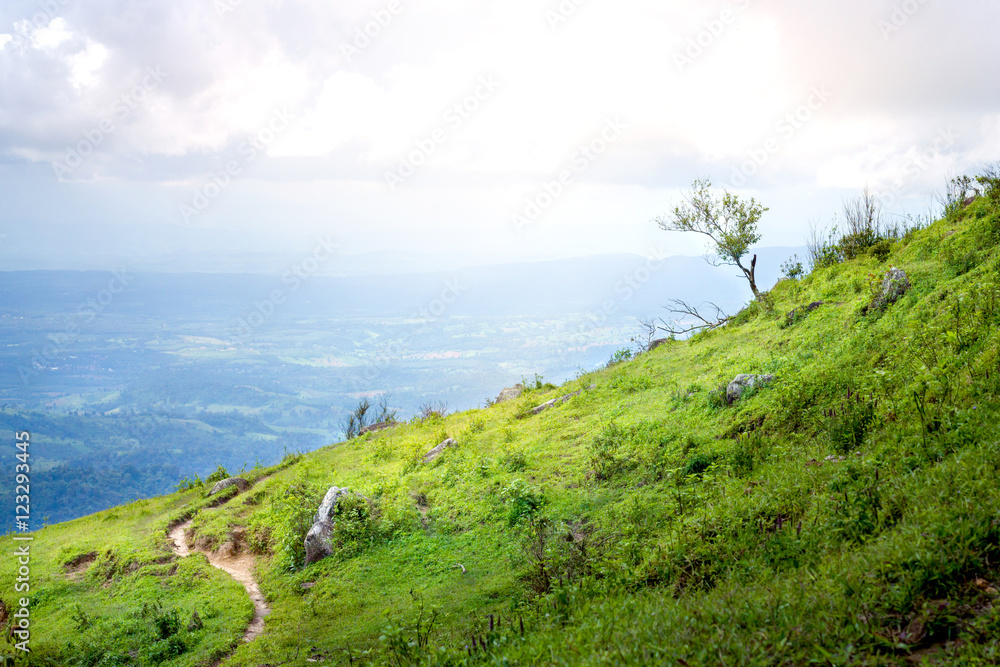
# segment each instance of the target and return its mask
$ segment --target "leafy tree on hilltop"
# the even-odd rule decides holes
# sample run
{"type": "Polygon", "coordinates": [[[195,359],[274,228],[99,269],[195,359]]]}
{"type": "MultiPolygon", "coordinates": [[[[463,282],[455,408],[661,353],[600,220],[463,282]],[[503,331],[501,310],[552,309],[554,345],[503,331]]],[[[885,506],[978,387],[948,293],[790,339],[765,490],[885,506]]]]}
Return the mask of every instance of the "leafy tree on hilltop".
{"type": "MultiPolygon", "coordinates": [[[[720,198],[712,193],[712,185],[710,179],[696,179],[693,184],[692,189],[674,209],[670,216],[660,216],[655,220],[664,231],[693,232],[707,236],[711,241],[705,260],[715,266],[732,265],[741,270],[757,300],[763,298],[756,284],[755,270],[758,257],[754,254],[747,267],[745,258],[751,247],[762,239],[756,224],[767,209],[752,199],[744,201],[725,190],[720,198]]],[[[660,328],[673,335],[681,335],[706,329],[710,330],[726,324],[730,318],[715,303],[708,303],[715,311],[714,317],[703,315],[696,307],[680,299],[672,299],[668,309],[674,314],[695,323],[686,326],[677,321],[670,323],[664,322],[660,328]]]]}
{"type": "Polygon", "coordinates": [[[752,199],[744,201],[725,190],[721,198],[712,195],[710,179],[699,179],[694,181],[691,192],[686,194],[683,201],[675,207],[670,217],[660,216],[656,220],[662,230],[669,231],[694,232],[707,236],[712,241],[706,260],[714,266],[730,265],[738,267],[746,278],[755,297],[759,299],[761,295],[756,284],[755,275],[757,256],[753,255],[748,268],[743,261],[751,247],[762,239],[756,224],[767,209],[752,199]]]}

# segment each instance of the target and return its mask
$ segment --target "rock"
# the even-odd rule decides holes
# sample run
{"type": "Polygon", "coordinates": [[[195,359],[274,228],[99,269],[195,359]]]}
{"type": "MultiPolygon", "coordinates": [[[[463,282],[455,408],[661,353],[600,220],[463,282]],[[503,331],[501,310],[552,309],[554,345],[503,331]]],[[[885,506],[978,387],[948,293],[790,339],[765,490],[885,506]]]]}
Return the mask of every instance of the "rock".
{"type": "Polygon", "coordinates": [[[893,266],[885,275],[880,293],[866,310],[866,312],[876,311],[880,311],[894,303],[908,291],[911,286],[906,273],[902,270],[893,266]]]}
{"type": "Polygon", "coordinates": [[[652,351],[665,344],[671,340],[668,338],[660,338],[662,339],[657,339],[650,342],[648,346],[647,351],[652,351]]]}
{"type": "Polygon", "coordinates": [[[519,383],[511,387],[509,387],[502,390],[494,402],[494,404],[498,404],[517,399],[523,394],[524,388],[523,384],[519,383]]]}
{"type": "Polygon", "coordinates": [[[216,494],[223,490],[232,486],[238,487],[238,492],[244,492],[250,489],[250,484],[247,480],[237,477],[233,477],[217,482],[209,493],[208,495],[211,496],[216,494]]]}
{"type": "Polygon", "coordinates": [[[452,438],[448,438],[424,455],[423,459],[424,463],[431,462],[440,456],[444,451],[446,449],[457,444],[456,440],[452,438]]]}
{"type": "Polygon", "coordinates": [[[227,540],[217,549],[217,554],[225,558],[231,558],[236,556],[240,551],[238,544],[231,540],[227,540]]]}
{"type": "Polygon", "coordinates": [[[312,526],[305,537],[305,566],[332,555],[331,533],[334,523],[334,517],[338,501],[342,497],[350,493],[349,489],[333,486],[326,493],[317,513],[312,526]]]}
{"type": "Polygon", "coordinates": [[[805,318],[810,313],[822,306],[826,302],[820,301],[816,301],[806,306],[794,309],[786,315],[786,322],[785,326],[789,326],[805,318]]]}
{"type": "Polygon", "coordinates": [[[775,380],[773,375],[758,375],[740,374],[727,386],[726,393],[727,403],[732,403],[739,400],[747,389],[764,386],[775,380]]]}
{"type": "Polygon", "coordinates": [[[384,430],[396,425],[396,421],[385,421],[363,427],[358,433],[359,436],[384,430]]]}
{"type": "MultiPolygon", "coordinates": [[[[573,397],[580,395],[585,390],[581,389],[566,395],[548,401],[530,410],[530,414],[535,415],[558,404],[564,403],[573,397]]],[[[593,390],[597,385],[591,384],[586,390],[593,390]]]]}

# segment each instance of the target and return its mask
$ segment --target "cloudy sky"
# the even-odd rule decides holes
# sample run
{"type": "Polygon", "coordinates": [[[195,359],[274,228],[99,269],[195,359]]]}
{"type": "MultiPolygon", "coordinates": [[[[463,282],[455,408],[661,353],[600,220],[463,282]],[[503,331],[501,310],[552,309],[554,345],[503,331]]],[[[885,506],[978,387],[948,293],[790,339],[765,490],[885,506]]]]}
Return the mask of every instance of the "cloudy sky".
{"type": "Polygon", "coordinates": [[[1000,158],[1000,43],[995,38],[1000,6],[995,0],[700,1],[674,0],[362,0],[338,3],[315,0],[3,0],[0,17],[0,268],[105,268],[128,259],[155,268],[269,267],[273,258],[312,252],[319,239],[365,261],[371,269],[517,261],[612,252],[698,254],[702,241],[659,231],[653,222],[694,178],[705,177],[770,206],[762,225],[766,245],[801,245],[811,219],[829,223],[843,199],[869,184],[895,213],[923,213],[948,178],[1000,158]]]}

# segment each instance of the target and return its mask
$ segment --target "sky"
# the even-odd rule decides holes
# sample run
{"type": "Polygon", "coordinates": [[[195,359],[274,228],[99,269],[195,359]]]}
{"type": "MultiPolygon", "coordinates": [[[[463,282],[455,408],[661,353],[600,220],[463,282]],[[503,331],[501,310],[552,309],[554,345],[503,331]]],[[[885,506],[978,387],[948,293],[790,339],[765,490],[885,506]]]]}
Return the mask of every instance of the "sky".
{"type": "Polygon", "coordinates": [[[321,0],[3,0],[0,17],[0,269],[108,269],[125,264],[159,270],[280,270],[283,262],[337,248],[326,272],[417,270],[617,253],[698,255],[705,247],[701,238],[661,231],[652,219],[666,213],[697,177],[769,207],[760,224],[764,246],[802,246],[811,223],[830,224],[844,201],[868,185],[894,215],[928,213],[947,179],[1000,159],[1000,54],[1000,4],[992,0],[687,1],[683,0],[366,0],[333,3],[321,0]]]}

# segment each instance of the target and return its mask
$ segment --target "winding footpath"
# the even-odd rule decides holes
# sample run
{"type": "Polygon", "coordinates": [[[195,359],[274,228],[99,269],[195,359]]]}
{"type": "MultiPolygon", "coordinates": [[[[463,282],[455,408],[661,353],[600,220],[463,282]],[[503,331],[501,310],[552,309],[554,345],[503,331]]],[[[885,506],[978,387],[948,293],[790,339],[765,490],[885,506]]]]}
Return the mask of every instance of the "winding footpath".
{"type": "Polygon", "coordinates": [[[243,642],[250,642],[262,634],[264,629],[264,618],[271,612],[252,574],[255,562],[252,555],[246,553],[229,556],[204,550],[190,548],[184,535],[192,522],[188,521],[174,527],[168,534],[173,544],[173,552],[179,557],[186,557],[193,553],[201,553],[206,556],[211,565],[225,572],[242,585],[247,591],[254,605],[254,615],[243,636],[243,642]]]}

